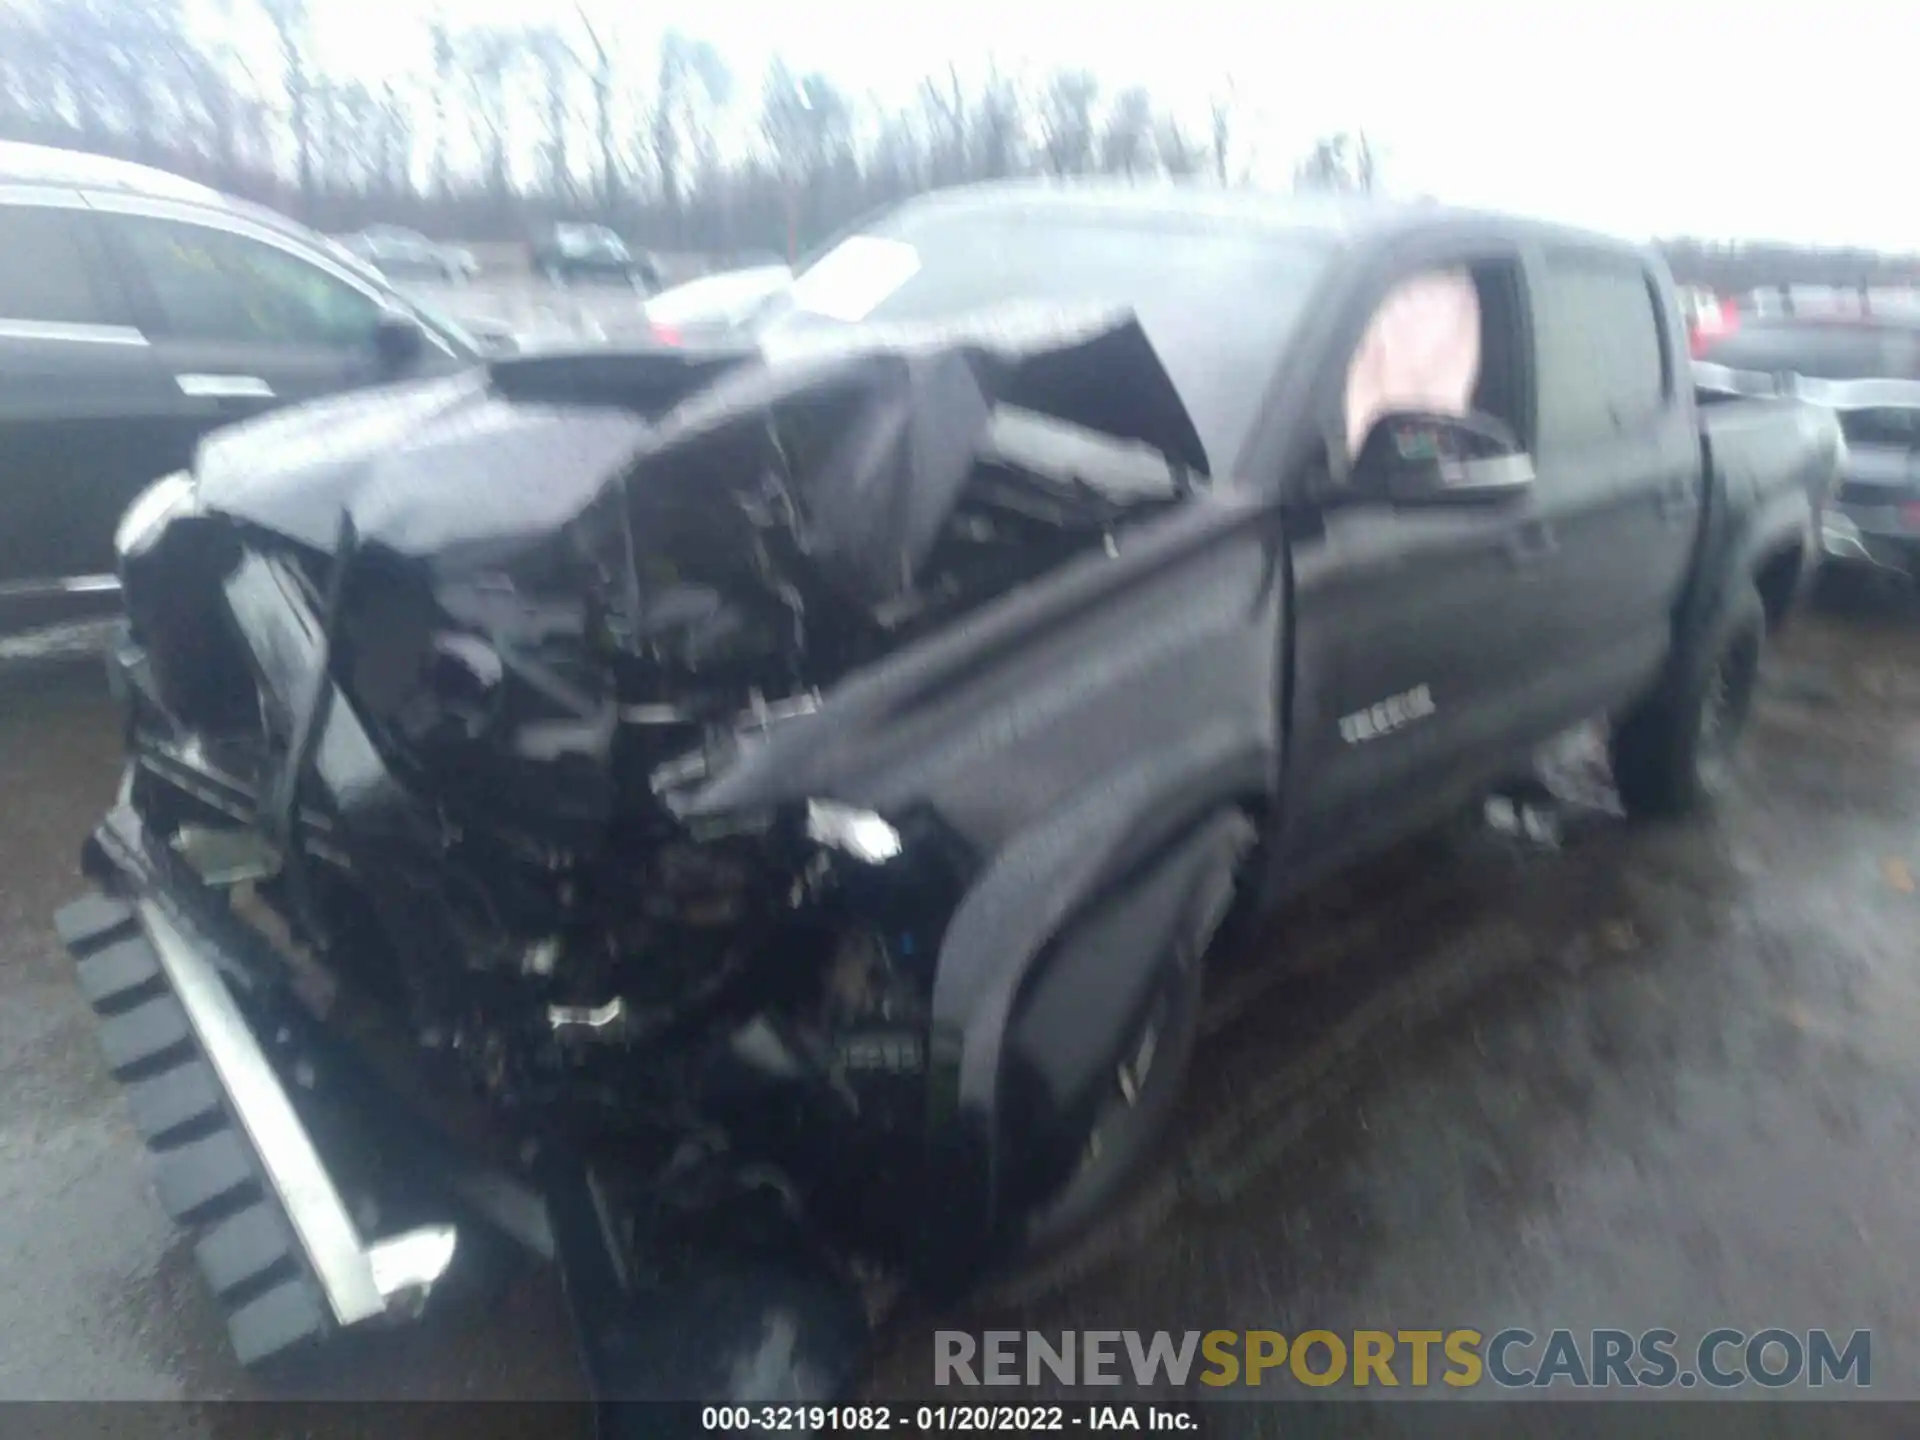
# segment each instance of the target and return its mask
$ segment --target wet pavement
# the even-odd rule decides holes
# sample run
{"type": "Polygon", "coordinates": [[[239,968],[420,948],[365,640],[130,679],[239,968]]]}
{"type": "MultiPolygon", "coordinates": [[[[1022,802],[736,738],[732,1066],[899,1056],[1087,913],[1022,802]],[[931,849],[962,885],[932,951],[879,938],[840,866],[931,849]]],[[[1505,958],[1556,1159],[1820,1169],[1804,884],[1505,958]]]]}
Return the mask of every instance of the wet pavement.
{"type": "MultiPolygon", "coordinates": [[[[1711,820],[1633,827],[1613,816],[1577,754],[1558,771],[1566,794],[1542,839],[1475,820],[1413,844],[1292,906],[1216,982],[1176,1146],[1115,1218],[1054,1264],[993,1280],[976,1299],[939,1314],[905,1311],[883,1333],[872,1393],[924,1399],[931,1379],[932,1328],[1144,1329],[1671,1328],[1688,1338],[1715,1326],[1872,1329],[1875,1394],[1920,1394],[1920,605],[1910,597],[1808,615],[1773,661],[1738,789],[1711,820]]],[[[0,1356],[0,1397],[570,1396],[578,1386],[556,1286],[531,1268],[406,1332],[366,1338],[265,1383],[238,1370],[181,1238],[168,1224],[47,922],[74,887],[74,850],[115,784],[116,724],[93,667],[15,665],[0,678],[0,1356]]],[[[248,1434],[248,1422],[232,1420],[182,1423],[181,1433],[248,1434]]]]}

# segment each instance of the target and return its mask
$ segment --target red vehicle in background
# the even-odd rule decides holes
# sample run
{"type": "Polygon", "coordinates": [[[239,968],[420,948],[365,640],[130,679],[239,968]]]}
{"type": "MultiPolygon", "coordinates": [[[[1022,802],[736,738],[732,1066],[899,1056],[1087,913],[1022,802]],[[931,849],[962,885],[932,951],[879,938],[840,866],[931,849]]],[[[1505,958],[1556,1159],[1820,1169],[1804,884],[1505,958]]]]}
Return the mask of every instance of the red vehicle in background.
{"type": "Polygon", "coordinates": [[[1737,311],[1732,300],[1723,300],[1707,287],[1681,287],[1678,296],[1683,319],[1687,329],[1690,351],[1697,359],[1707,344],[1733,328],[1737,320],[1737,311]]]}

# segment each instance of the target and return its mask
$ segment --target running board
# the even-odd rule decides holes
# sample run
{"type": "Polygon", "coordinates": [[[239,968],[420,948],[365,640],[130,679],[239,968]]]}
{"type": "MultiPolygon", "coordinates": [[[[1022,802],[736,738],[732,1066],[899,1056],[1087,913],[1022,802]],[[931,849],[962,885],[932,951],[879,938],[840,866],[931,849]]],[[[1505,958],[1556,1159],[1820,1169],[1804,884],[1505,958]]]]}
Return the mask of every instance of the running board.
{"type": "Polygon", "coordinates": [[[250,1365],[385,1313],[410,1311],[450,1266],[458,1237],[452,1225],[427,1225],[367,1246],[285,1087],[215,966],[169,913],[153,899],[93,894],[67,905],[54,920],[62,942],[75,958],[79,987],[99,1018],[99,1036],[109,1067],[126,1088],[132,1120],[156,1158],[156,1189],[168,1215],[197,1232],[196,1261],[222,1306],[233,1348],[250,1365]]]}

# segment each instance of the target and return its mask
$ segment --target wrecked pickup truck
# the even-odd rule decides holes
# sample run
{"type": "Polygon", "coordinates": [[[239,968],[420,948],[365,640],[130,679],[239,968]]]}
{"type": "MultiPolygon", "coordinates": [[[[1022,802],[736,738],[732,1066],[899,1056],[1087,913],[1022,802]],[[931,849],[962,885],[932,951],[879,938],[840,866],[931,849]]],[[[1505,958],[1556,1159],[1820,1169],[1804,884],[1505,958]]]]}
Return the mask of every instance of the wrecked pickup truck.
{"type": "Polygon", "coordinates": [[[125,785],[83,857],[97,889],[58,918],[159,1180],[249,1361],[416,1305],[465,1253],[508,1236],[559,1264],[601,1397],[825,1398],[855,1383],[873,1296],[903,1283],[939,1292],[1071,1233],[1112,1198],[1166,1127],[1194,1041],[1207,961],[1262,906],[1524,769],[1531,748],[1590,716],[1609,716],[1618,786],[1631,811],[1679,811],[1713,792],[1747,708],[1763,643],[1798,591],[1841,442],[1831,414],[1785,401],[1697,406],[1670,278],[1653,255],[1572,231],[1427,207],[1295,207],[1239,195],[1004,186],[926,196],[846,237],[739,346],[533,356],[293,410],[221,433],[128,511],[117,544],[129,625],[110,667],[129,714],[125,785]]]}

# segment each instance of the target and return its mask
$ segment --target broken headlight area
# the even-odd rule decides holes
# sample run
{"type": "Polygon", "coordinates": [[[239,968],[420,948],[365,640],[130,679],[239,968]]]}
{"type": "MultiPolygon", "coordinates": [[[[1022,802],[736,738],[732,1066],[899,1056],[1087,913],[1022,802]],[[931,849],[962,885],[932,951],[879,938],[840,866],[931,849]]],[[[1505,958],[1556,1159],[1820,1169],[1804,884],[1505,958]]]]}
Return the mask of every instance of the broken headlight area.
{"type": "MultiPolygon", "coordinates": [[[[715,1173],[769,1166],[813,1225],[898,1257],[908,1252],[926,1102],[928,996],[943,923],[964,879],[950,846],[922,840],[912,820],[822,798],[734,816],[683,821],[669,808],[662,775],[692,754],[713,757],[816,705],[806,692],[768,702],[739,670],[740,696],[723,693],[728,662],[708,643],[714,606],[688,607],[685,690],[672,693],[656,668],[607,651],[591,607],[517,605],[513,628],[459,627],[416,578],[363,553],[326,632],[319,578],[292,561],[224,621],[255,668],[246,704],[187,686],[199,723],[189,728],[153,693],[140,700],[135,743],[141,810],[211,887],[246,885],[250,907],[268,912],[291,971],[367,997],[398,1023],[437,1074],[458,1078],[511,1133],[560,1140],[634,1187],[700,1194],[715,1173]],[[327,653],[331,692],[288,840],[267,841],[274,793],[295,755],[303,719],[299,656],[277,677],[260,666],[267,599],[327,653]],[[359,762],[378,767],[414,823],[393,825],[380,777],[335,770],[348,725],[365,736],[359,762]],[[613,678],[626,665],[648,682],[622,692],[613,678]]],[[[240,667],[201,663],[193,678],[230,685],[240,667]]]]}

